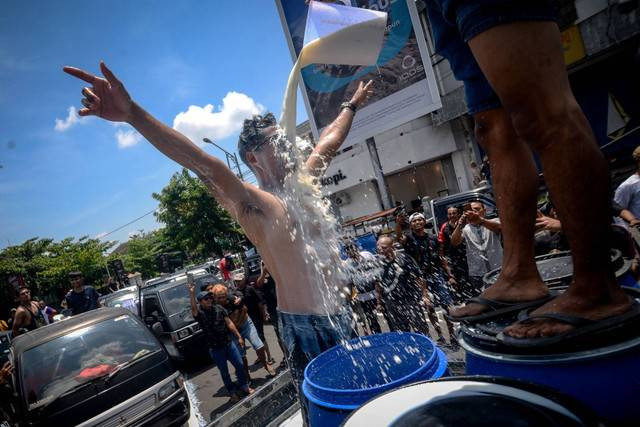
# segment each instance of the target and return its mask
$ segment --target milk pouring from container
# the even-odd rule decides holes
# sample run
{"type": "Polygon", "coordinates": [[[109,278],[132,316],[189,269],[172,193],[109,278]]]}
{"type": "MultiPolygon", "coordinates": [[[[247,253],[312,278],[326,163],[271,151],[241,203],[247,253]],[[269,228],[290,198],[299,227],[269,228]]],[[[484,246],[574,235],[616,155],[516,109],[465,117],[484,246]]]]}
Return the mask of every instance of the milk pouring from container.
{"type": "Polygon", "coordinates": [[[310,64],[325,64],[370,66],[375,64],[382,48],[387,19],[387,13],[378,11],[340,5],[311,1],[309,6],[306,23],[303,48],[289,76],[283,104],[280,125],[290,142],[295,142],[296,114],[296,98],[298,82],[301,68],[310,64]]]}

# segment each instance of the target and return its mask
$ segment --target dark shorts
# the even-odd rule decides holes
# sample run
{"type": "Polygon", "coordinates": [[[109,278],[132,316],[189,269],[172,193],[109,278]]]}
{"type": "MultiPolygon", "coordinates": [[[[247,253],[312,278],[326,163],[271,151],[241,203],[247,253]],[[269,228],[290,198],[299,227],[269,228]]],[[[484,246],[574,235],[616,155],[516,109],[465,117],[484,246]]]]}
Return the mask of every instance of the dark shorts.
{"type": "Polygon", "coordinates": [[[541,21],[555,21],[555,14],[549,1],[541,0],[486,0],[482,1],[460,0],[426,0],[429,19],[434,37],[435,51],[449,61],[453,73],[456,79],[464,82],[466,102],[469,113],[472,114],[501,107],[500,100],[487,81],[467,44],[473,37],[498,25],[516,22],[541,21]]]}

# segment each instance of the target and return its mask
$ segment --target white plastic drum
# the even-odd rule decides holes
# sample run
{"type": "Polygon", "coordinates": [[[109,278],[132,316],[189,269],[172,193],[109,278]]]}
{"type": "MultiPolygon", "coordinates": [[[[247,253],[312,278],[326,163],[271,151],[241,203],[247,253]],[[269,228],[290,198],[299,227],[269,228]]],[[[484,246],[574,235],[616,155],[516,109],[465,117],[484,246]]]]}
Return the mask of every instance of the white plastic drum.
{"type": "Polygon", "coordinates": [[[343,426],[358,427],[390,426],[399,427],[436,426],[441,427],[456,426],[512,426],[516,425],[573,426],[598,425],[598,421],[592,412],[570,399],[554,397],[548,399],[549,393],[546,389],[535,388],[535,393],[529,384],[518,387],[515,381],[506,381],[509,385],[494,383],[501,380],[466,377],[462,379],[450,378],[444,381],[424,382],[408,386],[389,392],[371,400],[349,416],[343,426]]]}

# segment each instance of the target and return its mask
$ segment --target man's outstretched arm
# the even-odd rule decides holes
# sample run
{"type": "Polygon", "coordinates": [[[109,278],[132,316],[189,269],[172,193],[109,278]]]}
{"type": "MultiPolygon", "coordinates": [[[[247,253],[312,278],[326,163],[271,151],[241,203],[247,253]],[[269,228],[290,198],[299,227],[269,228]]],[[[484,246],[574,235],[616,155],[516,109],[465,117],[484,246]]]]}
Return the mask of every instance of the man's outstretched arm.
{"type": "Polygon", "coordinates": [[[72,67],[63,67],[65,72],[92,85],[83,89],[82,94],[86,97],[81,100],[84,107],[77,113],[81,116],[94,115],[110,121],[129,123],[160,151],[173,160],[194,172],[208,187],[219,202],[220,202],[236,220],[240,212],[238,202],[253,200],[251,191],[256,191],[241,181],[222,161],[200,149],[185,136],[156,119],[133,101],[124,86],[102,61],[100,67],[105,78],[95,76],[85,71],[72,67]]]}
{"type": "MultiPolygon", "coordinates": [[[[320,136],[318,143],[312,153],[307,160],[306,165],[311,175],[315,176],[319,176],[323,174],[334,156],[346,138],[348,134],[352,124],[355,112],[349,108],[342,108],[337,117],[331,124],[326,127],[320,136]]],[[[366,83],[360,82],[358,88],[349,102],[357,109],[364,103],[373,92],[372,83],[374,82],[371,80],[366,83]]]]}

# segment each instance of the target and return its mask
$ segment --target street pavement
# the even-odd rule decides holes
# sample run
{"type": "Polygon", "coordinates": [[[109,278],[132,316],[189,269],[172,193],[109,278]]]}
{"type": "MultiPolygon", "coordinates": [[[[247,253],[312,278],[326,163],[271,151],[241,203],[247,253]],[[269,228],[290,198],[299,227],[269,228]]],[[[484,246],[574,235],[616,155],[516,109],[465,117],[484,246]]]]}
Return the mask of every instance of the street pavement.
{"type": "MultiPolygon", "coordinates": [[[[202,426],[210,423],[234,405],[229,402],[229,398],[218,370],[210,360],[200,360],[185,364],[181,369],[184,375],[186,387],[188,391],[192,406],[192,417],[188,423],[189,427],[202,426]]],[[[256,389],[269,381],[270,377],[264,368],[259,364],[254,363],[257,359],[255,351],[251,348],[247,348],[247,354],[251,379],[251,386],[256,389]]],[[[272,355],[275,360],[273,367],[280,373],[286,366],[282,364],[283,354],[278,344],[273,326],[265,324],[265,336],[272,355]]],[[[464,359],[464,350],[453,351],[449,348],[443,348],[450,362],[461,364],[464,359]]],[[[446,332],[447,328],[443,318],[443,313],[439,311],[438,316],[441,328],[446,332]]],[[[380,316],[383,332],[389,332],[388,326],[380,316]]],[[[235,369],[229,364],[231,376],[235,381],[235,369]]],[[[434,330],[430,327],[430,335],[433,340],[435,336],[434,330]]],[[[446,340],[451,340],[447,333],[446,340]]]]}

